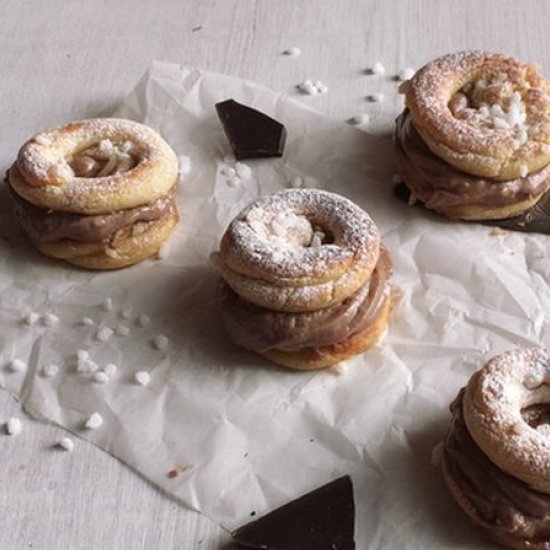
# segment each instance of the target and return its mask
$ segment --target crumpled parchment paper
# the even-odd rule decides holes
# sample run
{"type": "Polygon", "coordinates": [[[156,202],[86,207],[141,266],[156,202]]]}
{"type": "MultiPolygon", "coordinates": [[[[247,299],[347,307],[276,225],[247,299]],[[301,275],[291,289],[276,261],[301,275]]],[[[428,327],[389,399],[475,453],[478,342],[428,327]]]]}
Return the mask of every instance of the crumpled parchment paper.
{"type": "Polygon", "coordinates": [[[549,279],[550,271],[548,237],[496,232],[479,224],[454,223],[401,203],[392,196],[393,153],[390,138],[369,135],[252,82],[156,61],[116,114],[146,123],[160,132],[181,156],[190,158],[191,170],[183,176],[178,193],[181,223],[170,241],[168,257],[116,272],[93,273],[39,256],[18,230],[4,189],[0,209],[0,385],[20,398],[25,409],[35,416],[59,424],[113,454],[189,506],[229,529],[248,521],[253,510],[259,515],[343,474],[352,474],[357,508],[357,549],[486,548],[488,544],[474,531],[448,495],[438,469],[431,464],[432,449],[443,436],[449,419],[448,405],[470,376],[491,355],[515,346],[548,344],[549,279]],[[287,187],[298,175],[316,186],[343,194],[367,210],[378,225],[394,260],[395,282],[402,294],[393,312],[388,333],[374,349],[345,363],[341,370],[306,373],[289,372],[232,345],[221,329],[216,303],[217,268],[208,259],[230,219],[252,199],[287,187]],[[214,109],[214,103],[231,97],[270,114],[287,125],[288,137],[284,158],[248,161],[253,176],[232,187],[222,173],[230,149],[214,109]],[[114,362],[119,369],[107,384],[99,384],[75,370],[75,354],[83,348],[100,367],[114,362]],[[56,314],[60,321],[49,328],[39,321],[29,327],[21,320],[30,312],[56,314]],[[101,342],[95,338],[99,327],[129,326],[131,333],[101,342]],[[83,424],[94,411],[103,415],[104,425],[96,430],[84,430],[83,424]],[[142,388],[132,378],[139,369],[151,372],[151,385],[142,388]],[[167,350],[155,350],[151,340],[160,333],[170,338],[167,350]],[[8,366],[15,357],[27,361],[27,371],[13,374],[8,366]],[[43,366],[53,363],[61,366],[59,375],[50,379],[42,375],[43,366]],[[145,312],[151,323],[142,327],[135,322],[145,312]],[[94,319],[93,327],[80,324],[84,315],[94,319]],[[103,309],[105,298],[112,298],[112,311],[103,309]]]}

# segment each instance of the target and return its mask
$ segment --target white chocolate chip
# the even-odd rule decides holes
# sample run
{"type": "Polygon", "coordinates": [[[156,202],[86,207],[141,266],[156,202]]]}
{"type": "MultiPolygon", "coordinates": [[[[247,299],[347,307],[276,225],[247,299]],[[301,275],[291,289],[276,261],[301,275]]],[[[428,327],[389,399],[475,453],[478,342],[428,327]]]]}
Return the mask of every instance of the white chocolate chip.
{"type": "Polygon", "coordinates": [[[72,452],[74,448],[74,442],[71,438],[67,437],[64,437],[57,442],[57,446],[64,450],[68,452],[72,452]]]}
{"type": "Polygon", "coordinates": [[[99,413],[95,412],[86,420],[85,424],[85,428],[87,429],[94,430],[102,426],[103,422],[103,418],[102,417],[99,413]]]}
{"type": "Polygon", "coordinates": [[[164,335],[160,334],[160,335],[155,336],[153,340],[153,346],[158,350],[162,350],[166,349],[169,343],[169,339],[164,335]]]}
{"type": "Polygon", "coordinates": [[[13,436],[19,435],[22,431],[23,426],[21,420],[17,418],[12,417],[6,422],[5,427],[6,434],[13,436]]]}
{"type": "Polygon", "coordinates": [[[9,365],[9,370],[12,372],[24,372],[27,368],[27,363],[20,359],[15,358],[11,361],[9,365]]]}
{"type": "Polygon", "coordinates": [[[140,371],[135,373],[134,378],[136,382],[137,383],[142,386],[147,386],[150,382],[151,377],[150,376],[149,372],[145,371],[140,371]]]}
{"type": "Polygon", "coordinates": [[[37,134],[33,139],[34,141],[40,145],[45,146],[51,145],[52,141],[51,137],[42,133],[41,134],[37,134]]]}
{"type": "Polygon", "coordinates": [[[521,164],[519,168],[520,175],[523,179],[524,178],[528,175],[528,168],[526,165],[522,164],[521,164]]]}

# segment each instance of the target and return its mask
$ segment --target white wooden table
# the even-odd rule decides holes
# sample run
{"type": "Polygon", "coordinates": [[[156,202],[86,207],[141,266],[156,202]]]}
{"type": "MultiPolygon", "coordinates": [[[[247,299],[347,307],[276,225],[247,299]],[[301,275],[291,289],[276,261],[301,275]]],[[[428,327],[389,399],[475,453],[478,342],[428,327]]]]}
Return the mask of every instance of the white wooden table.
{"type": "MultiPolygon", "coordinates": [[[[386,130],[400,105],[391,76],[402,67],[416,66],[442,53],[469,48],[491,49],[541,63],[545,73],[550,76],[550,43],[548,36],[550,5],[546,0],[339,0],[108,0],[84,1],[0,0],[0,57],[2,130],[0,134],[0,171],[7,168],[21,143],[38,130],[74,119],[109,114],[142,75],[153,59],[185,63],[254,80],[282,92],[298,96],[294,85],[306,79],[320,80],[328,86],[329,93],[315,97],[301,96],[302,100],[330,115],[345,120],[363,111],[372,114],[372,131],[386,130]],[[366,76],[363,71],[376,61],[382,61],[388,72],[382,77],[366,76]],[[364,97],[380,90],[386,95],[383,103],[369,104],[364,97]],[[280,53],[292,46],[300,47],[302,55],[294,59],[280,53]]],[[[53,449],[53,443],[63,435],[60,429],[30,420],[9,395],[0,390],[0,424],[13,415],[24,419],[24,432],[16,438],[0,434],[0,550],[45,549],[156,549],[209,550],[221,548],[229,538],[218,526],[172,501],[116,460],[86,442],[77,440],[74,452],[68,453],[53,449]]]]}

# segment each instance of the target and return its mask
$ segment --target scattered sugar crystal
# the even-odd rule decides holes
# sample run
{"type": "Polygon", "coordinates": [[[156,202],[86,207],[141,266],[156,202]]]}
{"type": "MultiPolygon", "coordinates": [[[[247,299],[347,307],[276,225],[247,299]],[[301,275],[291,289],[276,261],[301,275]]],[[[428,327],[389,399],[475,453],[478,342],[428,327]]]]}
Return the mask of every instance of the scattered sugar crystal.
{"type": "Polygon", "coordinates": [[[318,94],[323,94],[328,92],[328,87],[322,82],[318,80],[313,84],[318,94]]]}
{"type": "Polygon", "coordinates": [[[130,152],[133,148],[133,143],[129,140],[125,140],[119,147],[120,151],[124,153],[126,153],[130,152]]]}
{"type": "Polygon", "coordinates": [[[305,81],[297,85],[297,88],[302,92],[309,95],[315,95],[319,93],[317,88],[311,80],[305,80],[305,81]]]}
{"type": "Polygon", "coordinates": [[[359,126],[370,123],[370,117],[368,114],[364,113],[359,115],[354,116],[351,120],[351,123],[354,125],[359,126]]]}
{"type": "Polygon", "coordinates": [[[77,353],[76,371],[79,373],[83,373],[85,374],[92,373],[98,370],[98,365],[93,361],[89,357],[89,352],[85,350],[78,350],[77,353]]]}
{"type": "Polygon", "coordinates": [[[301,188],[303,184],[303,180],[302,177],[298,176],[296,176],[290,183],[290,187],[293,188],[301,188]]]}
{"type": "Polygon", "coordinates": [[[80,323],[81,325],[86,326],[91,326],[95,323],[94,320],[89,317],[85,316],[81,318],[80,323]]]}
{"type": "Polygon", "coordinates": [[[27,364],[23,360],[19,359],[16,358],[11,361],[9,365],[9,370],[12,372],[22,372],[26,370],[27,368],[27,364]]]}
{"type": "Polygon", "coordinates": [[[150,324],[150,318],[147,314],[141,313],[143,314],[140,314],[137,320],[137,324],[141,327],[144,327],[150,324]]]}
{"type": "Polygon", "coordinates": [[[107,364],[103,370],[109,377],[111,377],[115,375],[118,369],[117,365],[110,363],[111,364],[107,364]]]}
{"type": "Polygon", "coordinates": [[[59,366],[55,364],[48,364],[43,367],[42,372],[43,376],[49,378],[51,378],[55,376],[59,373],[59,366]]]}
{"type": "Polygon", "coordinates": [[[56,315],[52,313],[47,313],[43,316],[42,321],[42,322],[45,326],[49,327],[53,326],[59,322],[59,317],[56,315]]]}
{"type": "Polygon", "coordinates": [[[109,381],[110,378],[108,374],[104,371],[98,371],[94,373],[93,380],[97,383],[103,384],[109,381]]]}
{"type": "Polygon", "coordinates": [[[384,100],[384,95],[381,93],[374,93],[368,96],[369,101],[374,102],[383,102],[384,100]]]}
{"type": "Polygon", "coordinates": [[[116,327],[115,331],[116,335],[121,336],[127,336],[130,332],[130,328],[127,326],[123,324],[120,324],[116,327]]]}
{"type": "Polygon", "coordinates": [[[395,185],[403,182],[403,180],[399,173],[395,173],[392,177],[392,183],[395,185]]]}
{"type": "Polygon", "coordinates": [[[48,175],[53,178],[60,179],[64,181],[70,180],[74,175],[72,168],[68,164],[65,163],[61,164],[55,164],[50,167],[48,171],[48,175]]]}
{"type": "Polygon", "coordinates": [[[320,247],[322,244],[323,240],[326,236],[324,232],[320,231],[315,231],[310,245],[312,247],[320,247]]]}
{"type": "Polygon", "coordinates": [[[111,328],[106,326],[101,326],[98,330],[96,334],[96,338],[98,341],[105,342],[109,340],[114,333],[114,332],[111,328]]]}
{"type": "Polygon", "coordinates": [[[292,57],[297,57],[301,54],[301,50],[297,47],[291,47],[283,52],[284,55],[292,57]]]}
{"type": "Polygon", "coordinates": [[[235,176],[236,174],[236,172],[234,168],[229,166],[225,166],[220,169],[220,173],[224,176],[230,178],[235,176]]]}
{"type": "Polygon", "coordinates": [[[24,319],[24,323],[29,326],[33,325],[34,324],[38,321],[40,317],[38,313],[32,311],[28,313],[27,314],[24,319]]]}
{"type": "Polygon", "coordinates": [[[13,417],[9,419],[8,420],[5,425],[5,430],[8,435],[10,435],[14,436],[18,435],[22,432],[22,428],[23,428],[21,420],[13,417]]]}
{"type": "Polygon", "coordinates": [[[71,438],[67,437],[64,437],[57,442],[57,446],[68,452],[72,452],[74,448],[74,442],[71,438]]]}
{"type": "Polygon", "coordinates": [[[373,66],[370,69],[370,74],[377,75],[381,75],[385,73],[385,69],[384,65],[380,62],[375,62],[373,66]]]}
{"type": "Polygon", "coordinates": [[[101,153],[108,156],[112,155],[114,151],[114,147],[112,141],[109,139],[104,139],[99,142],[98,148],[100,152],[101,153]]]}
{"type": "Polygon", "coordinates": [[[164,335],[160,334],[160,335],[155,336],[153,340],[153,346],[158,350],[163,350],[167,348],[169,341],[169,339],[164,335]]]}
{"type": "Polygon", "coordinates": [[[415,70],[414,69],[410,67],[406,67],[406,68],[401,69],[398,74],[398,80],[402,81],[406,81],[411,79],[414,75],[415,74],[415,70]]]}
{"type": "Polygon", "coordinates": [[[113,307],[113,303],[111,298],[110,297],[106,297],[102,304],[102,309],[105,311],[112,311],[113,307]]]}
{"type": "Polygon", "coordinates": [[[178,156],[179,164],[179,170],[180,174],[184,175],[188,174],[191,170],[191,161],[189,157],[187,156],[180,156],[179,158],[178,156]]]}
{"type": "Polygon", "coordinates": [[[537,372],[535,373],[529,373],[525,376],[524,381],[524,386],[529,389],[534,389],[540,387],[544,382],[545,378],[543,372],[537,372]]]}
{"type": "Polygon", "coordinates": [[[247,165],[241,162],[237,162],[235,165],[235,170],[237,175],[241,178],[246,179],[250,177],[252,173],[252,172],[251,168],[247,165]]]}
{"type": "Polygon", "coordinates": [[[136,372],[134,378],[137,383],[142,386],[147,386],[150,382],[151,377],[150,376],[149,372],[145,371],[138,371],[140,372],[136,372]]]}
{"type": "Polygon", "coordinates": [[[103,419],[101,415],[99,413],[95,412],[89,417],[85,423],[85,428],[92,430],[99,428],[103,423],[103,419]]]}

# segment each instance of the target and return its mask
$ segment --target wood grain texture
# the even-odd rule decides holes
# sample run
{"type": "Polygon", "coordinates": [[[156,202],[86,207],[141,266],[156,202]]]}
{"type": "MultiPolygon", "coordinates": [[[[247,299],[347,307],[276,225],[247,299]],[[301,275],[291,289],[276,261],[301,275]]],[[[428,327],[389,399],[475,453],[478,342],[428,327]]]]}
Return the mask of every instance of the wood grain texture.
{"type": "MultiPolygon", "coordinates": [[[[153,59],[189,64],[251,79],[296,98],[342,121],[363,112],[372,114],[371,131],[388,131],[401,104],[392,75],[405,66],[417,67],[439,54],[466,48],[486,48],[540,63],[545,73],[550,76],[550,43],[547,32],[550,4],[545,0],[444,0],[181,0],[122,0],[24,1],[0,0],[0,73],[3,77],[0,92],[3,126],[0,136],[0,170],[6,170],[22,142],[40,129],[74,119],[108,114],[137,82],[153,59]],[[321,80],[330,88],[327,94],[314,97],[300,96],[294,86],[305,79],[321,80]],[[384,63],[388,74],[378,77],[365,75],[365,69],[376,61],[384,63]],[[303,54],[295,59],[281,55],[282,50],[298,45],[303,54]],[[368,103],[365,98],[373,92],[385,93],[384,103],[368,103]]],[[[0,391],[0,425],[11,415],[24,417],[24,432],[16,438],[0,434],[0,550],[115,549],[153,549],[212,550],[221,548],[228,537],[217,526],[169,499],[113,458],[81,440],[71,454],[51,448],[63,431],[26,418],[11,397],[0,391]]]]}

